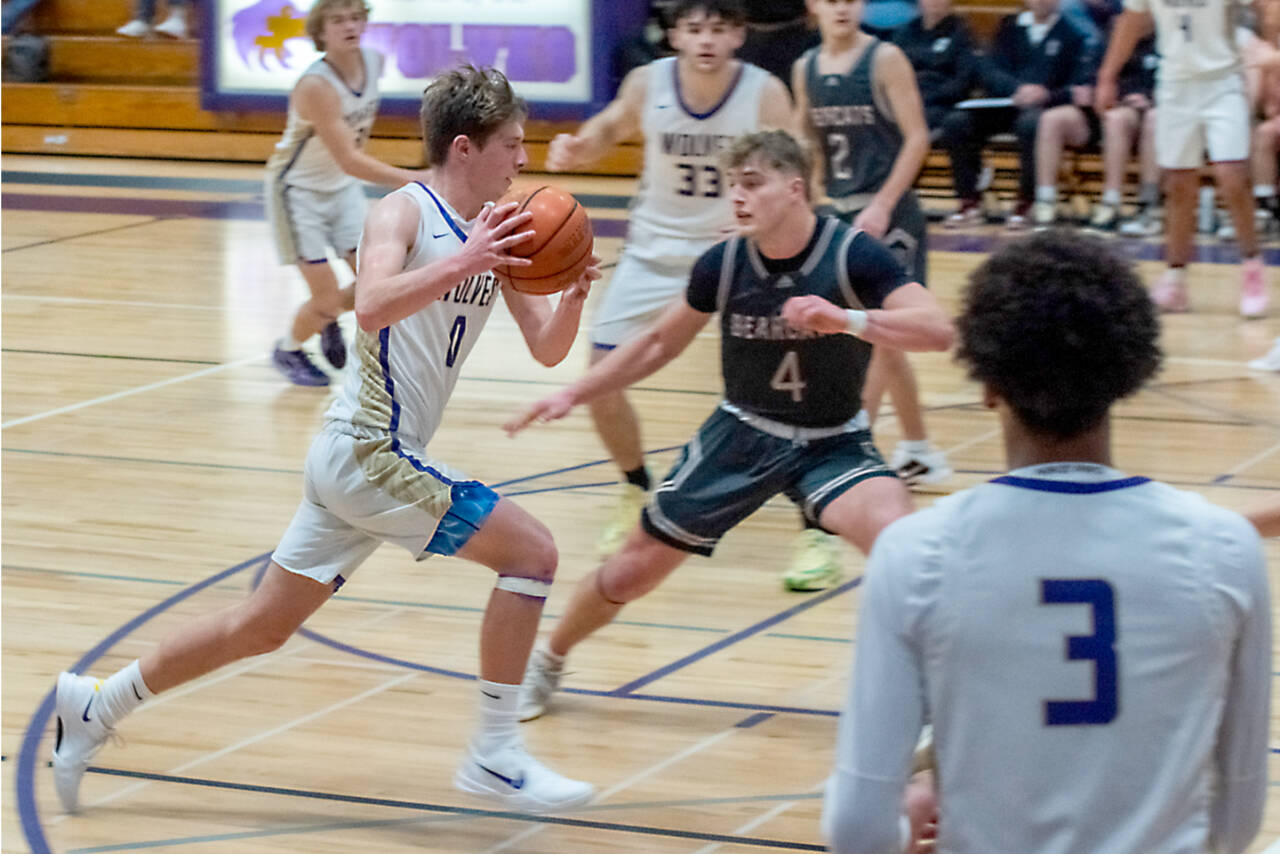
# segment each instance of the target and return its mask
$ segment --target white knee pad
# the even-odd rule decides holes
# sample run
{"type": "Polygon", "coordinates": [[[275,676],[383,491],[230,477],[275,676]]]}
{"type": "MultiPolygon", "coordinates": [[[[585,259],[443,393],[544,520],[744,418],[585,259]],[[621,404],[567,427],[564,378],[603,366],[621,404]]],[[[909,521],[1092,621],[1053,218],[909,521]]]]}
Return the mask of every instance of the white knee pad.
{"type": "Polygon", "coordinates": [[[540,580],[515,576],[499,576],[495,586],[496,589],[540,600],[546,600],[552,583],[540,580]]]}

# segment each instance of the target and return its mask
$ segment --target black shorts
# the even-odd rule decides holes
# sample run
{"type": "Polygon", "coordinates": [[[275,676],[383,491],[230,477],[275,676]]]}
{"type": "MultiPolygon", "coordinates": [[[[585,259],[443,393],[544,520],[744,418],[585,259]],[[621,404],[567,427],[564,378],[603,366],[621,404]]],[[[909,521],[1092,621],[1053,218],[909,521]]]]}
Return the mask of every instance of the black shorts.
{"type": "MultiPolygon", "coordinates": [[[[908,190],[901,198],[891,214],[889,226],[881,242],[906,270],[909,279],[927,287],[927,220],[914,192],[908,190]]],[[[837,214],[840,219],[851,225],[861,211],[856,210],[837,214]]]]}
{"type": "MultiPolygon", "coordinates": [[[[826,506],[857,484],[871,477],[895,477],[873,444],[869,429],[797,430],[795,438],[784,438],[749,424],[720,407],[701,426],[641,514],[645,532],[674,548],[710,557],[721,536],[780,492],[798,505],[807,519],[816,524],[826,506]]],[[[784,424],[756,419],[761,426],[786,429],[784,424]]]]}

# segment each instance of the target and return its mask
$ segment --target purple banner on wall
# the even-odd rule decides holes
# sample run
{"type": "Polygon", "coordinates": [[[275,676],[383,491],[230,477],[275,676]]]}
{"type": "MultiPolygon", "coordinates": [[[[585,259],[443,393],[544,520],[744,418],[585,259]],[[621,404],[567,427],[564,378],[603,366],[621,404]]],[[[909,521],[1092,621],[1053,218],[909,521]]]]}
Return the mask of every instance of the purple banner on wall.
{"type": "MultiPolygon", "coordinates": [[[[422,89],[441,71],[463,62],[502,69],[530,104],[534,118],[579,118],[601,108],[612,96],[617,82],[613,77],[613,55],[619,43],[638,32],[646,14],[643,0],[612,2],[603,0],[418,0],[371,0],[372,11],[363,44],[385,55],[384,71],[379,83],[389,112],[416,112],[422,89]]],[[[283,110],[298,75],[320,55],[305,30],[306,8],[288,0],[212,0],[199,5],[205,17],[202,75],[203,102],[208,109],[283,110]]]]}

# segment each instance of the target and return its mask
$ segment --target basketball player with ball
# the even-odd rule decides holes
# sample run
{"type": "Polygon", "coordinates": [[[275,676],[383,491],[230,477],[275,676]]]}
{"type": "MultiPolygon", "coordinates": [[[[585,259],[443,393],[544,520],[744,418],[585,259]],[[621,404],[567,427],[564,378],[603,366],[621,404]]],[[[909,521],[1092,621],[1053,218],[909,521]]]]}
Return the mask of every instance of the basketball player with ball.
{"type": "MultiPolygon", "coordinates": [[[[733,57],[745,38],[745,12],[739,0],[677,0],[668,11],[669,40],[678,53],[630,71],[613,101],[571,135],[562,133],[551,141],[546,164],[549,171],[573,171],[588,168],[620,142],[643,135],[644,161],[640,187],[630,211],[627,239],[621,257],[593,317],[591,362],[595,363],[649,325],[684,290],[693,261],[713,245],[727,237],[733,226],[725,180],[718,163],[719,155],[734,137],[766,127],[787,127],[791,121],[791,101],[783,82],[762,69],[733,57]]],[[[635,524],[652,485],[644,460],[639,417],[622,388],[591,401],[589,409],[597,433],[623,477],[622,491],[613,514],[598,538],[597,548],[602,557],[614,553],[635,524]]]]}
{"type": "MultiPolygon", "coordinates": [[[[355,369],[349,372],[304,463],[304,498],[257,587],[243,602],[191,622],[106,681],[64,672],[58,679],[53,774],[58,795],[67,811],[76,811],[80,781],[91,759],[123,716],[149,698],[239,659],[277,649],[355,572],[383,541],[398,544],[420,561],[434,554],[455,555],[489,567],[498,576],[480,630],[478,689],[479,721],[453,782],[463,791],[495,801],[505,809],[542,813],[582,804],[594,797],[594,787],[550,770],[525,752],[517,721],[518,688],[557,565],[557,551],[547,528],[511,501],[427,453],[461,368],[501,293],[534,358],[550,366],[564,358],[574,340],[590,282],[600,276],[587,232],[555,243],[574,259],[574,281],[555,276],[569,268],[544,256],[548,237],[529,225],[548,217],[516,211],[516,202],[493,205],[526,162],[523,129],[526,107],[499,71],[466,66],[438,75],[424,93],[421,118],[431,166],[426,183],[409,183],[375,203],[364,224],[356,293],[355,369]],[[491,270],[500,265],[514,281],[521,271],[549,263],[539,279],[543,289],[567,285],[554,307],[546,296],[524,294],[499,284],[491,270]],[[529,244],[533,259],[511,254],[519,244],[529,244]]],[[[551,210],[556,223],[565,224],[572,214],[563,200],[551,210]]]]}

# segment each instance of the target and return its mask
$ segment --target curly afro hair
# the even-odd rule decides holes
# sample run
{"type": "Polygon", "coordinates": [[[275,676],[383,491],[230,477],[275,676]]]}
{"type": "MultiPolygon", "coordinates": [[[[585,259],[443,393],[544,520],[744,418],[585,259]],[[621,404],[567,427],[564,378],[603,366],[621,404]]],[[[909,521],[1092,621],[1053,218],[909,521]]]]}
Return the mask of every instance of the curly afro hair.
{"type": "Polygon", "coordinates": [[[1072,438],[1098,425],[1114,402],[1136,391],[1159,370],[1162,354],[1157,344],[1159,325],[1153,304],[1132,266],[1098,241],[1066,230],[1041,232],[1008,245],[989,257],[971,276],[957,324],[960,342],[956,360],[967,364],[971,378],[989,385],[1008,403],[1021,422],[1033,432],[1060,439],[1072,438]]]}

